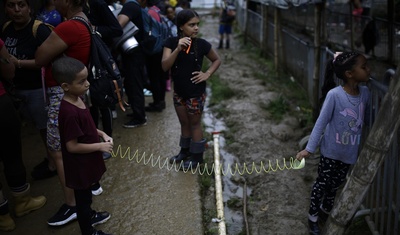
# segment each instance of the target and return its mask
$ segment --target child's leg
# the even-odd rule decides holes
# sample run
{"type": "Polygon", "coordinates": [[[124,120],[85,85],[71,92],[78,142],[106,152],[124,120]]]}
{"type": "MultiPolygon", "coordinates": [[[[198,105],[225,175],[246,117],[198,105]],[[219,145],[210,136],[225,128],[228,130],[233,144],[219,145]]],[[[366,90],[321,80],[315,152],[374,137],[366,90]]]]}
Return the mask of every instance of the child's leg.
{"type": "Polygon", "coordinates": [[[346,176],[350,167],[351,166],[340,161],[329,159],[330,163],[328,163],[332,165],[332,171],[328,173],[330,173],[329,181],[327,187],[326,186],[325,196],[324,198],[321,206],[322,210],[328,213],[332,210],[337,190],[343,183],[346,179],[346,176]]]}
{"type": "Polygon", "coordinates": [[[309,211],[309,219],[313,222],[317,222],[318,218],[319,209],[324,195],[326,190],[326,187],[330,179],[331,167],[325,162],[331,160],[321,155],[320,160],[318,167],[318,175],[316,180],[313,185],[311,195],[311,199],[309,211]]]}
{"type": "Polygon", "coordinates": [[[175,93],[174,94],[174,105],[181,127],[181,134],[179,144],[180,148],[181,146],[180,152],[176,155],[170,158],[170,162],[172,165],[175,161],[175,163],[179,163],[182,161],[186,160],[189,156],[189,149],[192,136],[191,129],[190,131],[189,119],[186,108],[184,105],[184,100],[175,93]]]}
{"type": "Polygon", "coordinates": [[[76,201],[77,216],[79,225],[82,235],[90,235],[92,234],[94,230],[92,226],[91,219],[94,213],[92,209],[91,210],[92,199],[92,195],[90,187],[89,189],[81,190],[74,190],[74,193],[76,201]]]}

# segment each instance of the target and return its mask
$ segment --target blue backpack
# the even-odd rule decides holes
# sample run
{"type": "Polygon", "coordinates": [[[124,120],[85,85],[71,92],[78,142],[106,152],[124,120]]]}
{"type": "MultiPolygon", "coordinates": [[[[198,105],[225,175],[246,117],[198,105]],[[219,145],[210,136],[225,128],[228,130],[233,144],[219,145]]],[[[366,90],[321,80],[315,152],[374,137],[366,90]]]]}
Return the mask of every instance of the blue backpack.
{"type": "MultiPolygon", "coordinates": [[[[148,11],[151,9],[147,8],[141,8],[143,24],[143,29],[139,29],[144,31],[143,37],[143,41],[139,42],[142,47],[144,51],[147,55],[153,55],[162,52],[163,48],[164,42],[169,35],[169,30],[168,26],[164,20],[162,20],[162,16],[158,12],[156,13],[160,16],[161,22],[159,22],[151,16],[148,11]]],[[[127,2],[133,2],[141,6],[136,0],[127,0],[127,2]]]]}

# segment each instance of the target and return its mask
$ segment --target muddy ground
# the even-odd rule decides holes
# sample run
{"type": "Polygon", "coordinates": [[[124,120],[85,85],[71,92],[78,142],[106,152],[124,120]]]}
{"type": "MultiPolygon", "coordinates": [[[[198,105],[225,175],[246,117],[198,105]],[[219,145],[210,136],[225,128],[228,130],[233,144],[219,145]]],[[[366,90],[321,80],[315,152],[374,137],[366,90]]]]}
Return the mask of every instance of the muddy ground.
{"type": "MultiPolygon", "coordinates": [[[[234,33],[231,39],[231,49],[218,50],[223,62],[216,75],[228,87],[235,92],[235,96],[205,110],[215,115],[227,125],[223,130],[210,126],[206,130],[222,131],[222,136],[227,139],[223,154],[235,156],[236,162],[240,164],[248,164],[272,161],[287,159],[294,156],[299,149],[299,142],[311,129],[303,125],[304,109],[295,106],[297,101],[288,99],[290,92],[302,92],[301,88],[292,85],[292,90],[282,89],[280,84],[290,81],[289,76],[274,77],[266,64],[258,59],[256,50],[241,45],[240,34],[234,33]],[[282,119],[278,121],[264,108],[281,97],[289,104],[290,110],[282,119]],[[276,82],[268,82],[268,77],[273,78],[276,82]]],[[[117,155],[106,163],[108,170],[101,182],[105,191],[102,195],[94,197],[93,208],[101,210],[109,210],[113,217],[105,224],[98,227],[103,230],[118,235],[158,235],[171,234],[176,235],[217,234],[217,225],[209,222],[215,215],[215,191],[213,186],[207,189],[203,199],[200,194],[199,180],[201,176],[168,170],[162,167],[139,163],[117,155]]],[[[237,175],[232,179],[240,189],[246,184],[249,192],[246,198],[247,220],[250,233],[255,235],[278,234],[300,235],[308,234],[307,223],[307,215],[311,186],[316,174],[317,158],[311,156],[306,162],[305,168],[298,170],[279,170],[274,172],[237,175]]],[[[178,151],[179,131],[178,121],[171,102],[171,92],[167,92],[167,109],[161,113],[148,113],[148,126],[135,129],[125,129],[120,126],[129,119],[119,109],[118,118],[114,124],[114,142],[125,150],[130,146],[132,153],[138,149],[140,154],[160,156],[163,162],[178,151]]],[[[64,235],[79,234],[79,229],[76,222],[57,228],[48,227],[45,222],[56,211],[63,201],[57,177],[41,181],[35,181],[28,175],[34,195],[43,194],[49,199],[44,208],[21,218],[16,218],[17,229],[9,235],[36,234],[60,234],[64,235]]],[[[38,134],[28,123],[24,128],[23,142],[24,146],[24,158],[29,174],[34,165],[43,158],[44,152],[38,134]]],[[[212,43],[214,47],[218,47],[218,19],[207,12],[202,12],[201,35],[212,43]]],[[[245,234],[245,220],[226,220],[229,235],[245,234]]],[[[243,218],[244,197],[237,197],[233,212],[243,218]]],[[[210,157],[213,152],[209,149],[205,154],[210,157]]],[[[152,102],[151,97],[146,97],[146,103],[152,102]]],[[[0,179],[4,182],[2,175],[0,179]]]]}
{"type": "MultiPolygon", "coordinates": [[[[288,159],[294,156],[299,149],[299,141],[307,134],[310,129],[301,125],[302,121],[299,117],[304,115],[296,112],[295,101],[286,98],[285,90],[281,89],[279,82],[268,82],[267,77],[272,74],[267,65],[257,58],[257,50],[242,45],[239,33],[233,33],[231,40],[231,49],[218,50],[223,62],[217,73],[218,78],[235,92],[235,96],[209,108],[214,113],[228,126],[221,134],[227,138],[225,150],[236,157],[239,164],[250,164],[271,161],[276,169],[276,160],[288,159]],[[264,108],[271,102],[276,101],[280,96],[290,105],[290,112],[278,121],[264,108]]],[[[243,187],[245,182],[251,192],[247,197],[247,218],[250,234],[308,234],[307,215],[310,189],[316,173],[317,158],[310,157],[306,163],[306,167],[300,170],[285,170],[267,173],[236,175],[233,179],[239,187],[243,187]]],[[[218,45],[218,39],[210,35],[218,30],[218,18],[210,16],[201,18],[204,22],[201,27],[202,36],[210,39],[216,48],[218,45]]],[[[244,219],[242,231],[238,230],[237,221],[226,221],[229,234],[246,234],[244,219]]],[[[205,201],[205,207],[211,210],[215,208],[211,202],[215,198],[212,186],[208,197],[205,201]]],[[[236,213],[242,214],[244,199],[239,197],[236,206],[236,213]]],[[[211,223],[206,231],[211,234],[216,231],[217,225],[211,223]]],[[[291,79],[287,76],[276,79],[282,79],[282,83],[287,83],[291,79]]],[[[299,86],[290,92],[303,92],[299,86]]]]}

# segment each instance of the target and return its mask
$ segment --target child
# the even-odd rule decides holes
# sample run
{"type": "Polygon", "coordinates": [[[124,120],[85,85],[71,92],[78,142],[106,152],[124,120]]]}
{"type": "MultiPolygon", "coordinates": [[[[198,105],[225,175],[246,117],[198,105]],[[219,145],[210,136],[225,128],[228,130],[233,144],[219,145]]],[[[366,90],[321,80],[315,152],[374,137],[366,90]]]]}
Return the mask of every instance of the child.
{"type": "Polygon", "coordinates": [[[64,165],[66,185],[68,187],[74,189],[76,204],[77,216],[82,235],[92,235],[107,234],[100,231],[96,231],[93,227],[94,225],[106,222],[110,217],[109,212],[96,212],[91,209],[92,198],[91,185],[99,181],[106,169],[102,155],[102,152],[111,152],[113,147],[113,139],[100,130],[96,129],[94,122],[89,111],[81,98],[89,88],[89,83],[87,79],[88,72],[84,64],[74,58],[68,57],[62,57],[53,62],[52,72],[54,77],[64,91],[64,96],[60,104],[59,119],[59,128],[61,143],[61,147],[64,165]],[[100,136],[105,142],[100,142],[100,136]]]}
{"type": "Polygon", "coordinates": [[[226,43],[225,48],[228,49],[230,48],[230,35],[232,31],[232,25],[235,18],[235,14],[236,14],[235,10],[235,6],[227,0],[223,0],[221,3],[220,20],[219,30],[220,38],[218,49],[223,49],[224,34],[226,38],[225,37],[226,43]]]}
{"type": "Polygon", "coordinates": [[[321,156],[318,168],[318,176],[313,186],[311,196],[311,202],[309,210],[309,224],[310,234],[316,235],[320,233],[317,220],[324,223],[329,215],[333,205],[337,189],[344,181],[350,165],[355,163],[357,159],[362,129],[364,122],[365,111],[368,103],[370,94],[368,88],[358,84],[369,81],[370,72],[366,58],[362,55],[355,52],[335,53],[335,58],[327,64],[325,75],[325,82],[322,88],[322,96],[326,98],[324,102],[319,116],[313,129],[306,148],[298,153],[296,157],[299,161],[315,152],[321,139],[320,148],[321,156]],[[335,87],[334,76],[334,72],[337,78],[343,80],[343,85],[335,87]]]}
{"type": "Polygon", "coordinates": [[[193,166],[194,167],[203,162],[203,155],[206,141],[203,137],[201,122],[201,118],[206,96],[205,92],[206,84],[206,80],[217,70],[221,63],[221,61],[216,51],[212,48],[210,43],[203,39],[197,37],[199,30],[199,16],[194,10],[188,9],[184,9],[177,15],[176,20],[178,32],[178,37],[172,37],[167,39],[164,46],[162,61],[162,67],[165,72],[171,69],[172,78],[174,83],[174,94],[173,99],[175,108],[181,127],[180,145],[181,149],[179,154],[170,159],[171,163],[175,162],[177,163],[186,160],[183,165],[183,169],[188,169],[193,166]],[[204,56],[212,62],[206,73],[201,71],[204,56]]]}

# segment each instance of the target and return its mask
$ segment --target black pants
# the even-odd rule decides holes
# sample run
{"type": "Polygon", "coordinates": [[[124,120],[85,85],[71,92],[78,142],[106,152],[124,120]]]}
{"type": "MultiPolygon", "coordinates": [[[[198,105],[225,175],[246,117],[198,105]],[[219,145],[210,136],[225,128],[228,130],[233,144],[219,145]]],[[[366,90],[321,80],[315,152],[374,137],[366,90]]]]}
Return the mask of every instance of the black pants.
{"type": "Polygon", "coordinates": [[[144,106],[145,104],[145,100],[143,91],[144,87],[144,66],[145,66],[143,53],[139,49],[139,51],[129,54],[122,54],[122,60],[124,71],[125,77],[124,84],[125,92],[128,98],[128,101],[132,109],[134,119],[140,121],[144,121],[146,117],[145,112],[144,106]]]}
{"type": "Polygon", "coordinates": [[[166,85],[166,77],[167,77],[166,73],[162,70],[161,62],[162,58],[162,52],[157,54],[149,56],[146,57],[146,63],[147,71],[150,83],[150,89],[152,93],[153,99],[154,104],[159,104],[160,102],[165,101],[166,85]]]}
{"type": "Polygon", "coordinates": [[[82,235],[92,235],[92,234],[94,230],[91,224],[91,219],[95,212],[91,209],[92,199],[92,195],[90,187],[89,189],[79,190],[74,190],[75,199],[76,201],[77,217],[79,225],[82,235]]]}
{"type": "Polygon", "coordinates": [[[93,104],[92,108],[91,106],[90,108],[90,112],[95,124],[96,128],[98,128],[99,120],[99,113],[100,111],[101,115],[103,130],[108,136],[112,137],[112,121],[113,123],[111,109],[108,107],[100,107],[93,104]]]}
{"type": "MultiPolygon", "coordinates": [[[[19,116],[9,96],[5,94],[0,96],[0,157],[3,163],[4,167],[4,173],[6,181],[9,187],[17,188],[22,186],[26,184],[26,170],[22,160],[21,132],[21,124],[19,116]]],[[[3,188],[0,182],[0,190],[3,188]]]]}
{"type": "Polygon", "coordinates": [[[309,211],[309,216],[318,216],[318,211],[321,206],[324,211],[329,212],[332,210],[337,190],[342,183],[346,180],[346,176],[350,167],[350,164],[347,164],[340,161],[327,158],[321,155],[320,161],[318,167],[318,175],[316,180],[313,186],[311,196],[311,201],[309,211]]]}

